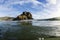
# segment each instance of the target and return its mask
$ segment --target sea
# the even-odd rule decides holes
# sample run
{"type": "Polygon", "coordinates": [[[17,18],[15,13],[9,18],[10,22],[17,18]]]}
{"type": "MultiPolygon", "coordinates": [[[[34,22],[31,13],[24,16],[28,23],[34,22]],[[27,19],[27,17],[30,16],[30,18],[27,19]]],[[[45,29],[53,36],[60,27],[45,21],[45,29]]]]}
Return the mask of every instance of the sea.
{"type": "Polygon", "coordinates": [[[59,39],[60,35],[60,21],[46,21],[32,20],[23,20],[19,21],[0,21],[0,40],[44,40],[44,38],[57,38],[58,37],[59,39]]]}

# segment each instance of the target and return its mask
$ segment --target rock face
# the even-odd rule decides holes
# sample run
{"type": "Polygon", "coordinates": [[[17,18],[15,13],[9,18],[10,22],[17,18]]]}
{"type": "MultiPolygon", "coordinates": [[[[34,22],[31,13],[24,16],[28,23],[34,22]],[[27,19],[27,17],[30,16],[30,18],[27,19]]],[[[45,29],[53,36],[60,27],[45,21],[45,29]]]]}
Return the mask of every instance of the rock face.
{"type": "Polygon", "coordinates": [[[20,15],[13,19],[14,20],[26,20],[33,19],[32,16],[33,15],[29,12],[25,12],[27,11],[24,12],[20,15]]]}

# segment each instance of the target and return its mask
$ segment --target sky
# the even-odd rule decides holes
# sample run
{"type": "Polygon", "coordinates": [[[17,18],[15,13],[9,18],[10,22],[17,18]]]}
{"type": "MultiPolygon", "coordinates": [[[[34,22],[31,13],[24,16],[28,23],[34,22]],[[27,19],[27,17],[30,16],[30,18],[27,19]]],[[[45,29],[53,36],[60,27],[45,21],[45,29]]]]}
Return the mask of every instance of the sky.
{"type": "Polygon", "coordinates": [[[18,15],[19,15],[24,11],[32,12],[30,13],[32,14],[34,19],[43,19],[55,17],[60,17],[60,0],[0,0],[0,17],[8,16],[15,17],[18,15]]]}

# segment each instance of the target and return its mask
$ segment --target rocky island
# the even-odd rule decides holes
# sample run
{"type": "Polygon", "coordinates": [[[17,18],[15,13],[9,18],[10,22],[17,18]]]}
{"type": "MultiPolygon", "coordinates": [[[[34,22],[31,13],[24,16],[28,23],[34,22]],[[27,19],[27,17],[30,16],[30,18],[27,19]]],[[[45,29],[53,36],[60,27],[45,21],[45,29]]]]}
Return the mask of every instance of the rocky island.
{"type": "Polygon", "coordinates": [[[27,11],[24,12],[20,15],[19,15],[15,18],[12,20],[26,20],[33,19],[32,16],[33,15],[29,12],[25,12],[27,11]]]}
{"type": "Polygon", "coordinates": [[[1,20],[4,21],[11,21],[22,20],[28,20],[33,19],[32,16],[33,15],[29,12],[25,11],[23,13],[14,18],[15,17],[6,17],[8,16],[4,17],[0,17],[0,22],[1,20]]]}

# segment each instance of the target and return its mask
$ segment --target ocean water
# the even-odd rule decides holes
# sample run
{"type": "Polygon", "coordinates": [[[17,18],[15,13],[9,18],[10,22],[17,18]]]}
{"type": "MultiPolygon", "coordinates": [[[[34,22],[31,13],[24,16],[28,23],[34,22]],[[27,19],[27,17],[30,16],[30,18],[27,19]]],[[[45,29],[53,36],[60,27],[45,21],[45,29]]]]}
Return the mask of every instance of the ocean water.
{"type": "Polygon", "coordinates": [[[44,21],[30,20],[25,20],[23,21],[0,21],[0,40],[39,40],[39,38],[43,38],[56,37],[60,37],[60,21],[44,21]]]}

